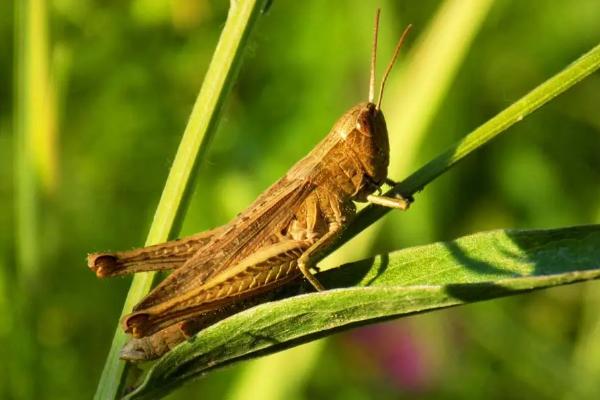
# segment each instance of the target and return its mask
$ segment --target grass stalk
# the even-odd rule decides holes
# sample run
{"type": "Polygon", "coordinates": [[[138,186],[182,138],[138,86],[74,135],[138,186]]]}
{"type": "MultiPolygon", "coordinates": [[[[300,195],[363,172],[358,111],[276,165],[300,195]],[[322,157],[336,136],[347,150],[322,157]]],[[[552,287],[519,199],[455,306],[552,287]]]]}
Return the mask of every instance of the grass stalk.
{"type": "MultiPolygon", "coordinates": [[[[150,245],[166,241],[171,237],[185,208],[193,183],[198,164],[206,152],[211,139],[216,130],[220,113],[226,97],[230,90],[239,69],[245,45],[262,9],[264,0],[240,0],[231,2],[228,16],[212,59],[182,138],[165,185],[145,244],[150,245]]],[[[95,396],[99,400],[118,398],[126,370],[126,364],[118,358],[120,350],[127,338],[119,325],[116,330],[95,396]]],[[[122,315],[131,311],[132,307],[147,294],[153,283],[155,273],[135,274],[124,305],[122,315]]]]}
{"type": "MultiPolygon", "coordinates": [[[[583,55],[560,72],[537,87],[467,135],[460,141],[413,173],[385,194],[387,196],[401,195],[405,196],[412,195],[424,189],[426,185],[472,153],[477,150],[520,121],[597,70],[600,66],[600,43],[583,55]]],[[[338,241],[338,246],[346,242],[391,210],[380,206],[369,205],[359,212],[356,217],[338,241]]]]}

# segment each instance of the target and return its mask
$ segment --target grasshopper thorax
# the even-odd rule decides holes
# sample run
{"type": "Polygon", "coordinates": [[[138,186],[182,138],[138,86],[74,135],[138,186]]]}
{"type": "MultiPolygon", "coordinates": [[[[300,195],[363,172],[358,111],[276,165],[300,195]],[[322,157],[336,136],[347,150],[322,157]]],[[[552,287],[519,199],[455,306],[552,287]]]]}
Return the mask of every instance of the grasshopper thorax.
{"type": "Polygon", "coordinates": [[[389,148],[388,133],[383,113],[372,102],[364,102],[353,107],[340,117],[334,126],[326,142],[330,140],[336,144],[329,150],[328,161],[324,163],[330,171],[333,180],[355,201],[365,201],[366,195],[371,193],[384,182],[387,176],[387,170],[389,162],[389,148]]]}

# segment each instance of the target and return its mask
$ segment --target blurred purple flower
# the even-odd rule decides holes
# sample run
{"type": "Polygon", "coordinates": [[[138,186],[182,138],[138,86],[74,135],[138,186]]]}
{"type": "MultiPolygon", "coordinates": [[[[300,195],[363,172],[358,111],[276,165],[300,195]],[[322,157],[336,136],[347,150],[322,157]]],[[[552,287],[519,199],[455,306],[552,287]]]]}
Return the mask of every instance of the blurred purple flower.
{"type": "Polygon", "coordinates": [[[407,324],[403,323],[390,323],[367,327],[352,332],[347,336],[348,340],[353,347],[358,345],[363,356],[368,358],[379,367],[386,380],[390,380],[392,385],[400,389],[412,392],[424,392],[430,389],[434,374],[433,367],[429,361],[424,347],[407,324]]]}

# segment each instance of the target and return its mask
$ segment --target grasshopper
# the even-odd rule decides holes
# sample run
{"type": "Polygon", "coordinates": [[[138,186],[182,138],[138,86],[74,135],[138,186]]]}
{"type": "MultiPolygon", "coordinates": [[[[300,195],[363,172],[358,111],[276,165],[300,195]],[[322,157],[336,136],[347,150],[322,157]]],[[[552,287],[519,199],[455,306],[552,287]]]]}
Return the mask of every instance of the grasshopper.
{"type": "Polygon", "coordinates": [[[233,313],[264,301],[287,284],[303,277],[318,291],[325,289],[311,271],[320,255],[328,249],[356,213],[355,202],[366,202],[406,210],[412,198],[380,196],[380,188],[384,183],[393,184],[387,177],[389,158],[389,143],[387,129],[381,106],[385,83],[411,25],[403,32],[381,81],[378,97],[375,103],[375,72],[379,18],[379,10],[376,15],[371,63],[368,101],[354,106],[337,121],[329,133],[309,154],[294,165],[285,176],[272,185],[244,211],[226,225],[181,239],[129,251],[109,253],[95,253],[88,255],[88,266],[101,278],[144,271],[173,270],[171,274],[160,283],[122,319],[123,329],[134,337],[122,350],[121,357],[133,361],[142,361],[156,358],[201,329],[233,313]]]}

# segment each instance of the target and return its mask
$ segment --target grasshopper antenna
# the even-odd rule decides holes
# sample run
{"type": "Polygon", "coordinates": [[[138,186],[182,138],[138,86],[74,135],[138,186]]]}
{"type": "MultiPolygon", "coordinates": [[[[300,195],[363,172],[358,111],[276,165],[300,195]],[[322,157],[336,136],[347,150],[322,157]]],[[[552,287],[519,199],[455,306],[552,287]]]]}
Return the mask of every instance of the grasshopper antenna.
{"type": "Polygon", "coordinates": [[[377,53],[378,33],[379,29],[380,9],[377,9],[375,18],[374,35],[372,49],[371,59],[370,74],[369,91],[369,95],[368,99],[369,103],[373,103],[375,94],[375,80],[376,58],[377,53]]]}
{"type": "Polygon", "coordinates": [[[379,110],[381,105],[385,84],[392,68],[398,56],[401,47],[409,31],[411,30],[412,26],[410,23],[405,29],[400,38],[398,42],[394,51],[393,56],[386,68],[381,84],[377,104],[375,108],[379,110]]]}

